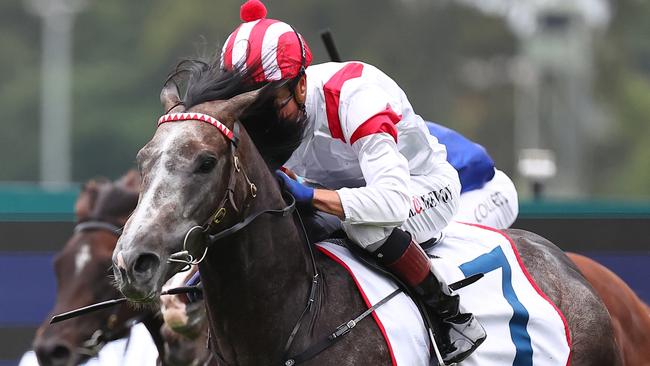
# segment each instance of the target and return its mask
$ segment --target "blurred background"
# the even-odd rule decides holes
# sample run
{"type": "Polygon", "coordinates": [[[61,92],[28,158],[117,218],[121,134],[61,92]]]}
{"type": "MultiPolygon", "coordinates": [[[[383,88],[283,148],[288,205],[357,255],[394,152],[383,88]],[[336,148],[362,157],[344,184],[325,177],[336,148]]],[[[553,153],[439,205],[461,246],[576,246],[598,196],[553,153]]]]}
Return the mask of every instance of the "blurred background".
{"type": "MultiPolygon", "coordinates": [[[[317,63],[329,60],[318,34],[329,27],[344,60],[360,60],[376,65],[401,84],[419,115],[455,129],[486,147],[498,166],[513,178],[520,193],[521,215],[514,227],[528,228],[550,239],[564,249],[586,253],[615,270],[648,302],[650,252],[650,58],[650,2],[631,0],[434,0],[358,0],[354,1],[266,0],[269,17],[287,21],[306,37],[317,63]]],[[[214,54],[239,22],[239,0],[110,0],[9,0],[0,2],[0,109],[4,116],[0,124],[0,283],[3,295],[0,299],[0,345],[0,365],[11,365],[29,347],[35,326],[43,319],[54,300],[55,285],[51,270],[51,255],[64,245],[74,222],[73,205],[81,183],[97,175],[115,179],[134,166],[135,152],[152,137],[161,109],[157,95],[168,72],[183,57],[214,54]]]]}

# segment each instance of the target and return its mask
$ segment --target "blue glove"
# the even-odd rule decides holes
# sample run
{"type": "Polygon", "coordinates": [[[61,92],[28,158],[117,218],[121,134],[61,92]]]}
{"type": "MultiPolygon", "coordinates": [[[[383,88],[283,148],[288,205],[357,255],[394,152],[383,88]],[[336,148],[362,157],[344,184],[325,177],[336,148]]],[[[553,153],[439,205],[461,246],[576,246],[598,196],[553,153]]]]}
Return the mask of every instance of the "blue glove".
{"type": "Polygon", "coordinates": [[[297,203],[306,204],[311,205],[313,200],[314,193],[314,189],[310,187],[304,185],[288,176],[283,172],[279,170],[276,170],[276,175],[283,180],[285,187],[289,193],[293,195],[297,203]]]}
{"type": "MultiPolygon", "coordinates": [[[[203,299],[203,295],[202,291],[198,291],[194,292],[188,292],[186,295],[189,302],[190,303],[194,303],[199,301],[203,299]]],[[[185,286],[200,286],[200,274],[198,271],[186,282],[185,286]]]]}

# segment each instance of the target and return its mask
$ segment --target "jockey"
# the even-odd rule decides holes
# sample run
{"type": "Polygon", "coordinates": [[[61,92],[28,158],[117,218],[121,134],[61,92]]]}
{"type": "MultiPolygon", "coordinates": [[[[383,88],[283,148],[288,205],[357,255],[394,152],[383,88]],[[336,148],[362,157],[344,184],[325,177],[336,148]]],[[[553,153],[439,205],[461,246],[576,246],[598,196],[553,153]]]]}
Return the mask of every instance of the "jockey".
{"type": "Polygon", "coordinates": [[[514,223],[518,213],[518,197],[516,189],[511,179],[503,172],[495,168],[494,163],[484,147],[472,141],[455,131],[432,122],[426,122],[429,132],[434,136],[447,148],[447,161],[458,171],[461,184],[460,204],[454,220],[463,222],[474,223],[499,229],[506,229],[514,223]]]}
{"type": "Polygon", "coordinates": [[[265,17],[267,8],[258,0],[250,0],[241,7],[242,24],[229,36],[222,51],[221,66],[226,71],[245,71],[258,84],[278,83],[275,106],[277,114],[284,119],[306,124],[304,139],[285,164],[286,168],[310,181],[318,182],[327,189],[315,189],[302,184],[283,173],[277,172],[297,202],[339,217],[346,233],[351,240],[374,255],[378,262],[412,288],[442,321],[448,331],[440,345],[446,363],[460,362],[473,352],[486,338],[486,333],[473,315],[460,309],[459,299],[440,278],[421,246],[435,243],[458,209],[461,188],[457,171],[446,161],[446,148],[430,135],[424,122],[413,110],[405,94],[395,82],[377,68],[361,62],[329,63],[310,66],[311,53],[307,44],[291,25],[265,17]]]}

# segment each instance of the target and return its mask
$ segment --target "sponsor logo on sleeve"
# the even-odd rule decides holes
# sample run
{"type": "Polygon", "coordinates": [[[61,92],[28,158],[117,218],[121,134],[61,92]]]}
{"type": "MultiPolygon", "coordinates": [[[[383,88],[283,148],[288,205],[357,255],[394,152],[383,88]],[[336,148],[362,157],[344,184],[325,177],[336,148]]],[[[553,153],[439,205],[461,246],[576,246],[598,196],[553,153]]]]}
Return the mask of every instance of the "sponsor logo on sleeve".
{"type": "Polygon", "coordinates": [[[449,186],[428,192],[425,194],[412,197],[412,206],[409,212],[409,218],[418,215],[427,210],[437,207],[441,203],[445,204],[453,199],[453,195],[449,186]]]}

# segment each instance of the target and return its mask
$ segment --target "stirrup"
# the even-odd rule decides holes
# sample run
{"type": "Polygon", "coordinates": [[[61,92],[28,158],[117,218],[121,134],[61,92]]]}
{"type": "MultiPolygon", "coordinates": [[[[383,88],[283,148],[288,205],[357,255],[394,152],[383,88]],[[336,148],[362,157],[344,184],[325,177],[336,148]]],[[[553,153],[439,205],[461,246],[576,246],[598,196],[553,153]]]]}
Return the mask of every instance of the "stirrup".
{"type": "Polygon", "coordinates": [[[456,317],[468,317],[467,319],[458,323],[448,320],[442,322],[448,330],[447,339],[448,342],[443,349],[443,361],[448,365],[454,363],[458,363],[464,360],[472,354],[485,340],[487,335],[483,327],[475,318],[472,314],[462,314],[456,317]]]}

